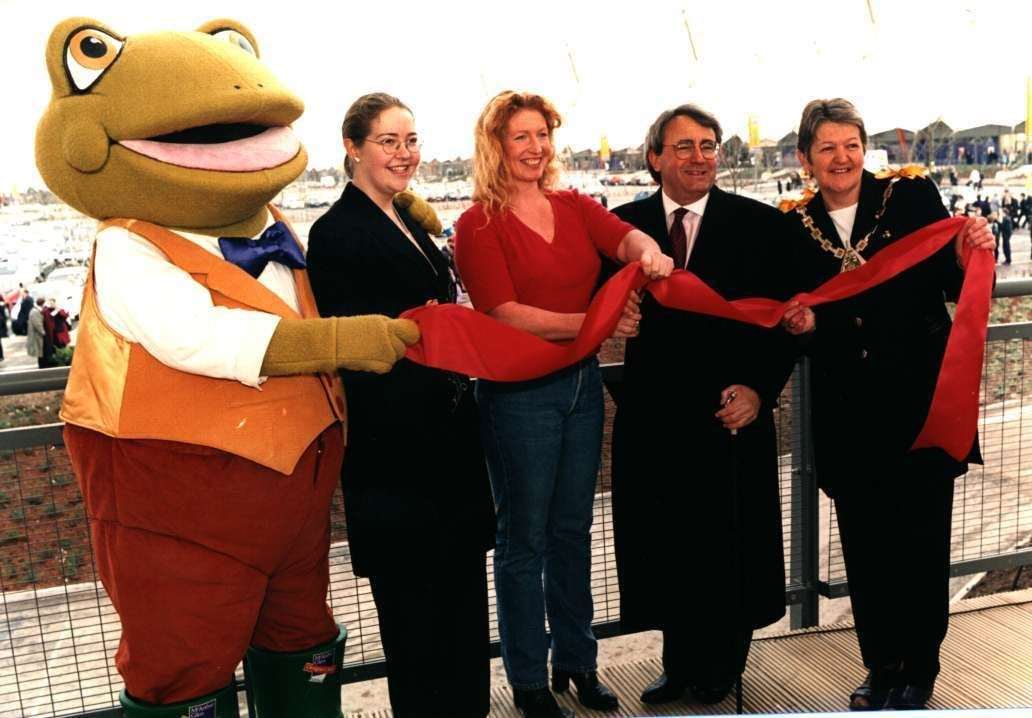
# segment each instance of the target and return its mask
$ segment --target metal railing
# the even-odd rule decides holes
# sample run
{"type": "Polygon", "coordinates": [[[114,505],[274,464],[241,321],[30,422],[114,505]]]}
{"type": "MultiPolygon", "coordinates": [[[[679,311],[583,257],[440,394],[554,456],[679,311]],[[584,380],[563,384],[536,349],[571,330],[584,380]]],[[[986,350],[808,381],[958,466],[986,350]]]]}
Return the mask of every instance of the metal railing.
{"type": "MultiPolygon", "coordinates": [[[[0,429],[0,716],[113,715],[121,682],[112,662],[121,632],[119,621],[97,577],[82,502],[63,447],[60,424],[0,429]]],[[[990,326],[982,389],[983,399],[979,431],[986,463],[958,481],[954,512],[953,575],[962,575],[1032,563],[1032,548],[1019,548],[1032,534],[1032,460],[1032,431],[1023,432],[1025,410],[1032,424],[1032,389],[1025,381],[1032,373],[1032,322],[990,326]]],[[[776,415],[779,438],[781,501],[787,575],[785,597],[793,627],[817,626],[820,599],[848,593],[831,503],[818,493],[811,448],[807,366],[802,361],[787,384],[776,415]]],[[[336,617],[350,631],[345,654],[345,678],[349,683],[383,675],[383,659],[375,608],[367,581],[353,575],[339,490],[332,506],[331,582],[328,599],[336,617]]],[[[619,608],[606,451],[599,479],[592,539],[592,584],[598,636],[618,635],[619,608]]],[[[68,376],[67,367],[0,374],[0,395],[8,396],[62,391],[68,376]]],[[[1032,295],[1032,280],[1001,283],[994,294],[999,297],[1032,295]]],[[[498,649],[493,585],[489,597],[495,655],[498,649]]],[[[618,364],[602,368],[607,380],[618,380],[623,367],[618,364]]]]}

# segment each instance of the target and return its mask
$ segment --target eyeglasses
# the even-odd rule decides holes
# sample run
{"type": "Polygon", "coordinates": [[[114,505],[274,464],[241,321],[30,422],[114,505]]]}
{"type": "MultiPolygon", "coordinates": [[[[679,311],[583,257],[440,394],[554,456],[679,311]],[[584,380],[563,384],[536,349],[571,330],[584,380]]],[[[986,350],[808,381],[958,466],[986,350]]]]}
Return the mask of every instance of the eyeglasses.
{"type": "Polygon", "coordinates": [[[718,148],[716,143],[712,141],[706,140],[697,145],[691,141],[684,141],[676,144],[664,145],[662,147],[673,147],[676,158],[683,159],[689,159],[695,155],[696,146],[704,159],[713,159],[716,155],[718,148]]]}
{"type": "Polygon", "coordinates": [[[399,152],[402,146],[410,153],[415,153],[419,151],[422,143],[418,137],[409,137],[403,143],[396,138],[390,137],[378,140],[368,140],[371,142],[380,145],[386,155],[393,156],[399,152]]]}

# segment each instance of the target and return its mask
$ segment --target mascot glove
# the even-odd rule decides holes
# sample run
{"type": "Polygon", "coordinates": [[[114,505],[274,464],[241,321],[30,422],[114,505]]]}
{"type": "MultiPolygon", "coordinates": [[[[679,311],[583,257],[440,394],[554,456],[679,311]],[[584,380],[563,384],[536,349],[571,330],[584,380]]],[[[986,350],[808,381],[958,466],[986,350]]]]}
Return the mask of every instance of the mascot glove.
{"type": "Polygon", "coordinates": [[[407,346],[420,340],[419,327],[408,319],[393,319],[380,315],[364,315],[353,317],[337,317],[322,319],[282,319],[274,332],[263,360],[261,375],[273,376],[336,371],[340,368],[386,374],[405,353],[407,346]]]}
{"type": "Polygon", "coordinates": [[[396,203],[402,208],[407,210],[410,216],[418,222],[426,232],[434,236],[440,236],[443,231],[442,224],[434,209],[425,199],[411,191],[405,190],[394,197],[396,203]]]}

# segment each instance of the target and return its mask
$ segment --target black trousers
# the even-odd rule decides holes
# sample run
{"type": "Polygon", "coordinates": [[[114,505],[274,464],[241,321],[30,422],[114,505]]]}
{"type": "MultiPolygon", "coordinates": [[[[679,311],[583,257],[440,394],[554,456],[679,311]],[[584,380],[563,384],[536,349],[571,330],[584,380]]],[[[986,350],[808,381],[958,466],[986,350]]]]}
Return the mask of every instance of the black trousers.
{"type": "Polygon", "coordinates": [[[731,685],[744,670],[751,643],[752,629],[738,628],[718,622],[714,623],[705,621],[705,617],[699,617],[703,618],[690,628],[683,626],[664,628],[662,660],[665,673],[674,680],[682,680],[691,685],[706,687],[719,687],[731,685]]]}
{"type": "Polygon", "coordinates": [[[484,552],[472,551],[462,556],[439,556],[422,567],[415,562],[399,569],[370,576],[370,582],[379,617],[380,633],[386,660],[389,694],[394,718],[441,717],[482,718],[488,714],[490,706],[489,644],[487,582],[484,552]]]}
{"type": "Polygon", "coordinates": [[[864,664],[869,670],[900,664],[905,683],[925,683],[933,681],[939,671],[939,650],[948,628],[950,538],[954,482],[950,479],[921,477],[904,471],[892,472],[877,484],[835,490],[835,505],[857,635],[864,664]]]}

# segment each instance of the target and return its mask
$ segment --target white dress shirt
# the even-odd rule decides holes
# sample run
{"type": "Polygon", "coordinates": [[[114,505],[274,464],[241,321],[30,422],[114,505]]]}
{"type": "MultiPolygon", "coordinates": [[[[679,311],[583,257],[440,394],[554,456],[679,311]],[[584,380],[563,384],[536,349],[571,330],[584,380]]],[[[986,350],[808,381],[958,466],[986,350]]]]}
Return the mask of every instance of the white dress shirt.
{"type": "Polygon", "coordinates": [[[709,197],[709,192],[698,200],[687,205],[680,205],[670,198],[666,193],[661,191],[662,200],[664,209],[667,231],[669,235],[674,219],[674,213],[682,207],[688,211],[682,220],[685,231],[686,241],[686,263],[690,257],[698,231],[709,197]]]}
{"type": "MultiPolygon", "coordinates": [[[[859,204],[855,203],[849,206],[827,212],[832,220],[843,246],[847,251],[852,249],[851,240],[852,231],[855,222],[858,205],[859,204]]],[[[856,255],[860,264],[865,264],[866,261],[857,251],[856,255]]]]}
{"type": "MultiPolygon", "coordinates": [[[[263,359],[280,317],[265,312],[214,305],[209,291],[183,270],[171,263],[159,249],[141,237],[121,227],[108,227],[97,235],[94,271],[96,298],[101,316],[111,329],[130,341],[139,343],[155,358],[174,369],[205,376],[235,380],[257,388],[266,378],[259,375],[263,359]]],[[[299,306],[292,270],[277,262],[269,262],[257,280],[297,311],[299,306]]],[[[176,233],[217,256],[222,257],[217,238],[185,232],[176,233]]]]}
{"type": "Polygon", "coordinates": [[[838,234],[843,245],[846,249],[851,249],[851,244],[850,239],[857,212],[858,204],[854,203],[852,205],[835,210],[829,210],[828,214],[832,220],[838,234]]]}

